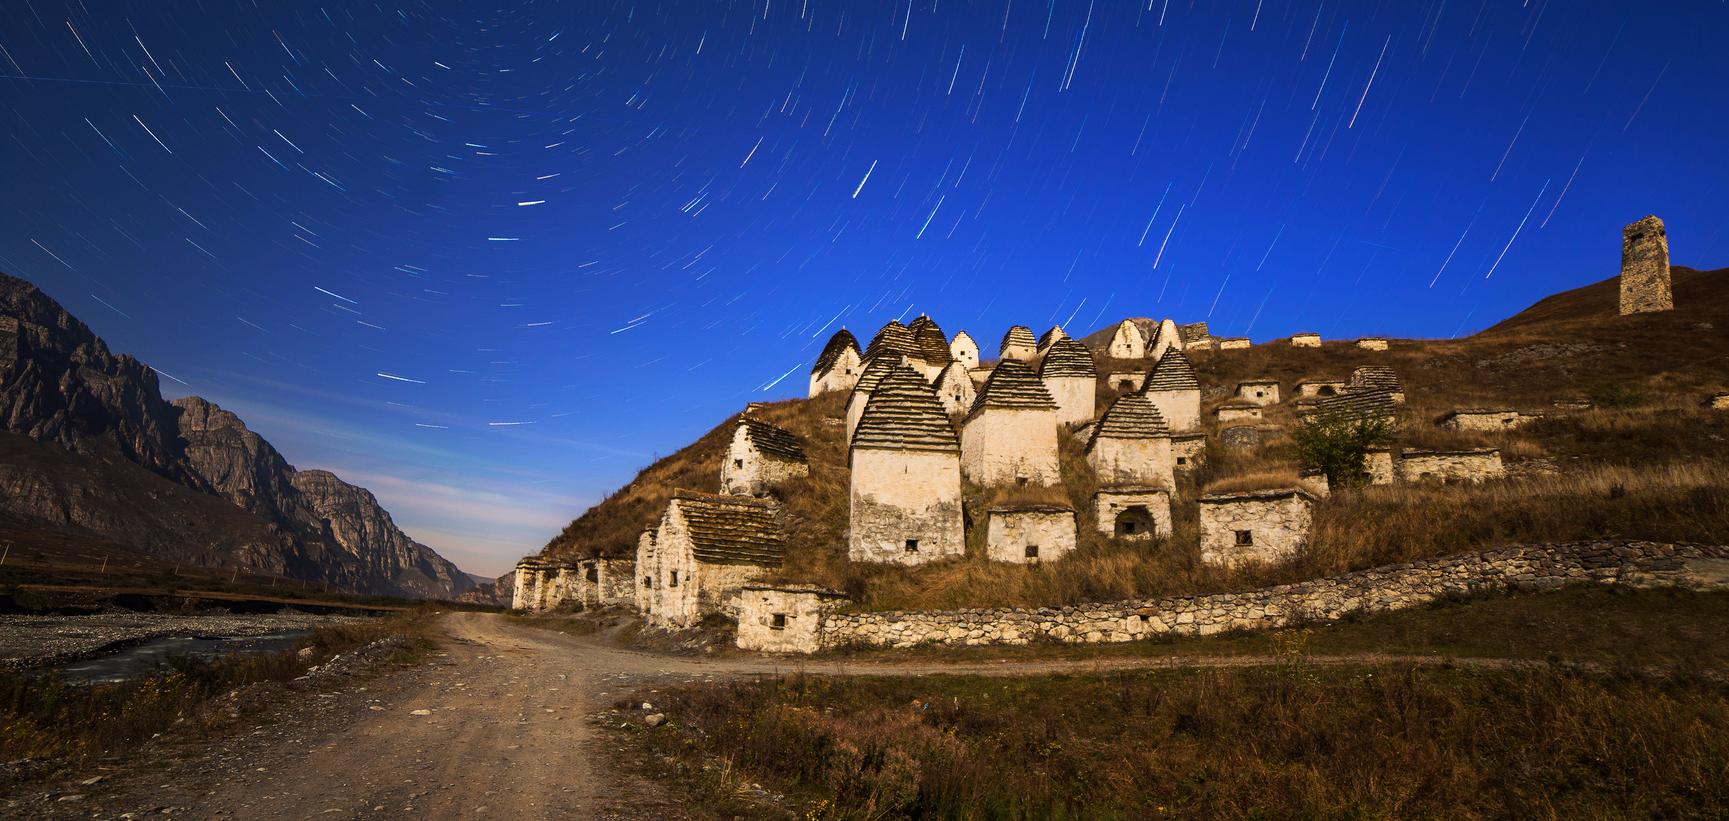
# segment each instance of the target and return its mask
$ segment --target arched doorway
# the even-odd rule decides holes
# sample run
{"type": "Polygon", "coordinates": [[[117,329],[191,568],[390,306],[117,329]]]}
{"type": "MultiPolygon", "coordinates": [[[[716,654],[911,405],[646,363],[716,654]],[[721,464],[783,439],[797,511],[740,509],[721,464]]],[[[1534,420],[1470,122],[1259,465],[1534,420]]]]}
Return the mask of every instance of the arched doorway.
{"type": "Polygon", "coordinates": [[[1119,538],[1148,538],[1154,533],[1154,519],[1146,507],[1141,505],[1136,505],[1126,508],[1116,515],[1114,529],[1115,535],[1119,538]]]}

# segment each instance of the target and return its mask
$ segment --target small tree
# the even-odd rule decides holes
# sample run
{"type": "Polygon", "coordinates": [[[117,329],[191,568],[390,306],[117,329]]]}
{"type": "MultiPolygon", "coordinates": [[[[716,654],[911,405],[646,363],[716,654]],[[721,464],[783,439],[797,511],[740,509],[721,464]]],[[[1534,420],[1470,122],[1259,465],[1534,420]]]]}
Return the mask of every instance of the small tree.
{"type": "Polygon", "coordinates": [[[1318,412],[1306,417],[1291,435],[1298,461],[1304,468],[1321,470],[1333,488],[1362,484],[1367,477],[1363,462],[1370,447],[1392,443],[1393,423],[1389,416],[1329,412],[1318,412]]]}

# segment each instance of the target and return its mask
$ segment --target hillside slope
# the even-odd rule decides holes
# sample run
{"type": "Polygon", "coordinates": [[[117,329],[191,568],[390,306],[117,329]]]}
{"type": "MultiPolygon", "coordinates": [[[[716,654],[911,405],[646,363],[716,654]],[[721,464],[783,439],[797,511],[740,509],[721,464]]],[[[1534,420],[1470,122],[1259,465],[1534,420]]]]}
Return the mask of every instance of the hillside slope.
{"type": "Polygon", "coordinates": [[[91,330],[30,283],[0,273],[0,490],[0,530],[23,550],[73,562],[116,554],[306,580],[364,593],[452,598],[474,587],[472,579],[431,550],[402,534],[370,494],[320,471],[305,479],[280,454],[234,415],[196,396],[169,403],[162,398],[154,370],[131,357],[113,354],[91,330]]]}

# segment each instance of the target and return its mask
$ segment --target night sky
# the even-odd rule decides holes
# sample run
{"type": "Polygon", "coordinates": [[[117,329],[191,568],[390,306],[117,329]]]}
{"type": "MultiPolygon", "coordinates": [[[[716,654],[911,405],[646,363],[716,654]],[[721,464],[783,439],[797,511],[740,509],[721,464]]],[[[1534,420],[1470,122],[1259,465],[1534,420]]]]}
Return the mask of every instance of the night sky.
{"type": "Polygon", "coordinates": [[[405,530],[473,572],[500,573],[657,455],[669,454],[749,401],[803,395],[810,360],[843,324],[864,339],[885,321],[930,312],[949,334],[965,328],[991,352],[1008,324],[1086,332],[1129,315],[1209,322],[1215,333],[1268,339],[1296,332],[1444,337],[1475,331],[1545,295],[1615,274],[1621,225],[1653,212],[1666,219],[1675,263],[1714,268],[1728,262],[1729,7],[1721,2],[1628,3],[1489,0],[998,1],[365,3],[6,0],[0,7],[0,268],[39,284],[111,344],[159,368],[168,395],[199,394],[237,412],[300,468],[325,467],[375,492],[405,530]]]}

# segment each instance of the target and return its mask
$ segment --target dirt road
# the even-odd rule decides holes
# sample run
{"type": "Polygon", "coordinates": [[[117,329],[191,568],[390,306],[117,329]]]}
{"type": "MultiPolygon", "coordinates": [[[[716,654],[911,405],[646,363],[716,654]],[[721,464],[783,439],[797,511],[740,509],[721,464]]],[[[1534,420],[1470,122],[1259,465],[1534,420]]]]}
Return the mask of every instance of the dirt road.
{"type": "MultiPolygon", "coordinates": [[[[662,683],[701,681],[765,674],[898,675],[956,674],[1019,675],[1181,667],[1263,665],[1280,661],[1262,657],[1179,658],[1121,657],[1086,659],[899,663],[864,660],[817,660],[734,657],[711,659],[657,655],[607,646],[599,641],[514,624],[493,614],[455,613],[443,617],[442,654],[430,664],[372,681],[350,692],[321,693],[269,717],[259,729],[148,769],[118,773],[73,800],[51,795],[7,810],[67,817],[146,817],[167,810],[175,816],[274,819],[399,817],[532,819],[543,818],[688,818],[666,786],[638,780],[613,768],[606,734],[591,726],[591,718],[625,696],[662,683]]],[[[1321,657],[1308,660],[1317,664],[1438,663],[1437,658],[1321,657]]]]}

